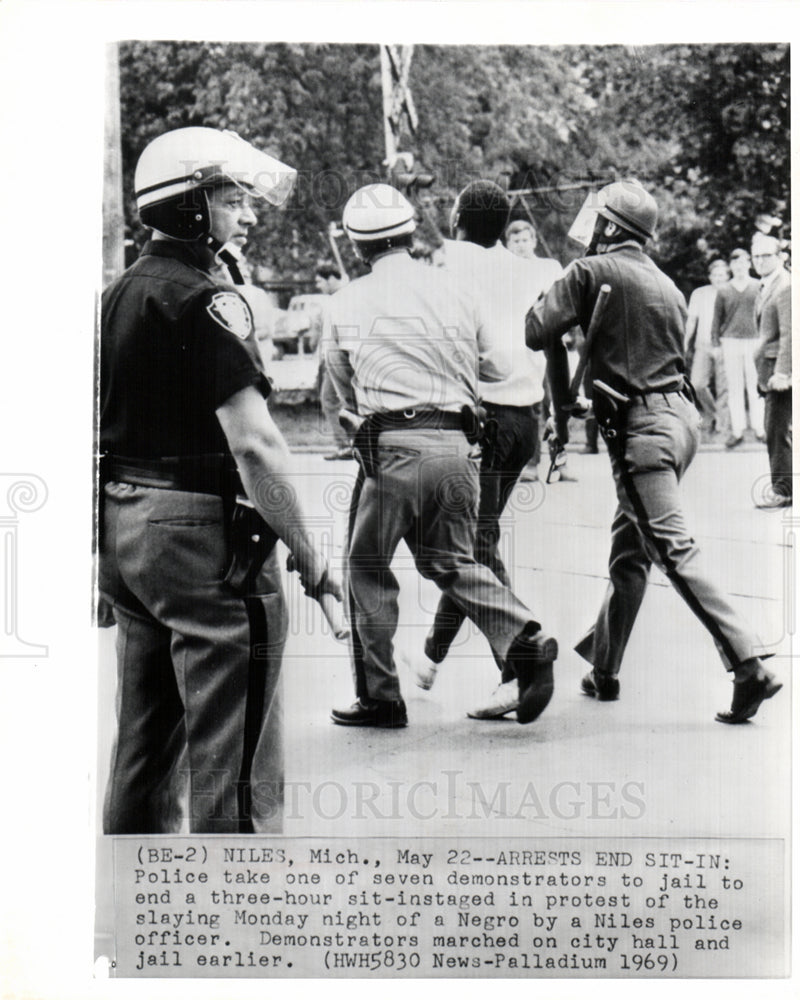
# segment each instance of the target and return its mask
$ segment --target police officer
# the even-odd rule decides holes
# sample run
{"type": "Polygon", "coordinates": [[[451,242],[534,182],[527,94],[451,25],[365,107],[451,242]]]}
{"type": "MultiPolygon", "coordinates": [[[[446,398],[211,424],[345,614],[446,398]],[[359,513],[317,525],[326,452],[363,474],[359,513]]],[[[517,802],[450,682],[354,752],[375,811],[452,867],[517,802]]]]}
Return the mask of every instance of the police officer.
{"type": "MultiPolygon", "coordinates": [[[[477,406],[479,358],[489,354],[479,304],[471,289],[448,272],[411,259],[409,251],[415,226],[413,208],[402,194],[386,184],[363,187],[352,196],[344,210],[343,225],[358,254],[371,268],[371,273],[350,283],[332,298],[326,356],[331,377],[345,408],[363,419],[354,439],[361,469],[353,497],[347,565],[352,614],[354,671],[357,701],[350,708],[333,710],[332,720],[339,725],[397,727],[408,723],[393,656],[393,640],[398,618],[398,583],[390,567],[398,543],[404,539],[421,574],[434,582],[485,634],[496,656],[514,672],[519,688],[518,722],[530,722],[542,712],[552,695],[557,642],[544,634],[525,606],[473,555],[478,495],[477,406]]],[[[480,368],[481,377],[491,377],[488,361],[480,368]]]]}
{"type": "MultiPolygon", "coordinates": [[[[635,182],[618,182],[604,189],[587,257],[574,261],[544,299],[527,314],[526,332],[529,348],[544,349],[576,322],[586,331],[602,284],[611,286],[606,307],[591,348],[595,411],[606,438],[619,502],[612,527],[608,590],[596,622],[575,649],[594,667],[582,680],[582,691],[603,701],[618,698],[621,661],[645,591],[651,563],[655,562],[712,636],[727,670],[734,674],[732,708],[715,716],[723,723],[741,723],[753,716],[764,699],[772,697],[781,687],[765,669],[757,653],[763,646],[707,574],[699,551],[686,526],[680,504],[678,486],[698,447],[699,418],[684,376],[683,350],[686,310],[682,294],[644,252],[644,244],[653,236],[658,211],[653,197],[635,182]]],[[[556,402],[566,400],[564,377],[558,380],[556,402]]]]}
{"type": "Polygon", "coordinates": [[[163,134],[148,145],[136,165],[135,190],[141,221],[154,232],[138,260],[103,294],[100,363],[100,432],[102,495],[100,563],[100,595],[112,605],[118,631],[117,741],[113,752],[104,813],[107,834],[173,832],[178,825],[176,763],[183,753],[188,774],[188,826],[191,832],[280,831],[283,769],[279,675],[287,619],[273,544],[279,535],[287,544],[307,590],[316,596],[337,590],[308,534],[292,482],[287,447],[264,402],[271,391],[255,345],[251,310],[232,286],[223,287],[209,274],[217,259],[232,261],[253,224],[252,198],[280,204],[290,193],[296,173],[230,132],[187,127],[163,134]]]}

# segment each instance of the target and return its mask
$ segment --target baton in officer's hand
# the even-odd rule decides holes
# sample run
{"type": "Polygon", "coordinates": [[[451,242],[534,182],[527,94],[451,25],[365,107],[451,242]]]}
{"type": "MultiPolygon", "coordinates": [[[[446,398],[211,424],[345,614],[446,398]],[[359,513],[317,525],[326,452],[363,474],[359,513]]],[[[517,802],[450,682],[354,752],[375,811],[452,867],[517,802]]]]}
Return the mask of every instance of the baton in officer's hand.
{"type": "Polygon", "coordinates": [[[344,619],[342,603],[341,599],[328,592],[324,592],[319,596],[318,600],[327,621],[335,638],[340,641],[344,641],[350,637],[350,630],[344,619]]]}
{"type": "Polygon", "coordinates": [[[600,288],[585,337],[578,364],[569,387],[569,393],[571,402],[563,407],[564,410],[585,416],[588,411],[578,398],[581,384],[588,364],[593,340],[604,314],[611,287],[605,282],[600,288]]]}
{"type": "Polygon", "coordinates": [[[565,464],[566,460],[566,452],[564,446],[557,433],[555,427],[555,422],[552,416],[546,421],[543,439],[548,442],[549,453],[550,457],[550,464],[545,482],[549,485],[555,471],[565,464]]]}
{"type": "MultiPolygon", "coordinates": [[[[341,642],[350,637],[350,630],[344,618],[342,604],[342,592],[340,584],[330,576],[327,567],[320,580],[313,587],[309,585],[301,578],[301,583],[307,596],[317,600],[322,610],[335,638],[341,642]]],[[[286,565],[289,572],[297,571],[296,561],[290,552],[286,565]]]]}

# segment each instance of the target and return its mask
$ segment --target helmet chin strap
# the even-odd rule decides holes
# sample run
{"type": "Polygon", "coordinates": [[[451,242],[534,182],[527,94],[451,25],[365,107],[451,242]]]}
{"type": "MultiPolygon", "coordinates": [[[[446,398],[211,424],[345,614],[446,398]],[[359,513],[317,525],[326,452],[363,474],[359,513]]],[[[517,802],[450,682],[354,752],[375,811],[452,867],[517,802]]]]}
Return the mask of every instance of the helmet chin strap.
{"type": "Polygon", "coordinates": [[[245,281],[238,265],[242,258],[241,250],[233,243],[223,243],[214,236],[209,235],[206,240],[206,244],[212,251],[218,260],[226,266],[235,285],[244,285],[245,281]]]}
{"type": "Polygon", "coordinates": [[[591,240],[584,256],[590,256],[605,253],[611,247],[632,238],[632,234],[628,233],[620,226],[598,215],[591,240]]]}

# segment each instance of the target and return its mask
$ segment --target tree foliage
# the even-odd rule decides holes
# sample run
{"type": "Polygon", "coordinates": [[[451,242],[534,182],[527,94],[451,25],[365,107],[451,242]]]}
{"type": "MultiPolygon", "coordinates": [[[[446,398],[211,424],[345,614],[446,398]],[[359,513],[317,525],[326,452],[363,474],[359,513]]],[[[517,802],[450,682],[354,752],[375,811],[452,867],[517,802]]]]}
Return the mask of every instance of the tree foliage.
{"type": "MultiPolygon", "coordinates": [[[[653,254],[686,287],[702,282],[708,257],[749,243],[757,213],[770,212],[786,218],[790,201],[789,98],[789,49],[784,44],[628,46],[416,46],[409,79],[420,122],[417,133],[401,140],[438,179],[432,192],[434,216],[444,230],[453,196],[470,179],[489,176],[508,188],[534,190],[525,200],[550,250],[564,261],[580,250],[565,234],[587,191],[580,183],[602,184],[616,177],[637,176],[656,193],[662,216],[653,254]]],[[[232,129],[299,169],[297,190],[284,210],[268,210],[251,241],[250,258],[273,268],[277,277],[308,277],[317,258],[330,255],[325,234],[329,223],[339,220],[346,197],[361,184],[383,179],[384,146],[378,45],[128,42],[120,47],[125,192],[132,192],[134,162],[148,141],[166,129],[201,124],[232,129]]],[[[126,216],[137,238],[142,238],[131,199],[126,216]]],[[[514,214],[523,216],[527,209],[518,201],[514,214]]]]}

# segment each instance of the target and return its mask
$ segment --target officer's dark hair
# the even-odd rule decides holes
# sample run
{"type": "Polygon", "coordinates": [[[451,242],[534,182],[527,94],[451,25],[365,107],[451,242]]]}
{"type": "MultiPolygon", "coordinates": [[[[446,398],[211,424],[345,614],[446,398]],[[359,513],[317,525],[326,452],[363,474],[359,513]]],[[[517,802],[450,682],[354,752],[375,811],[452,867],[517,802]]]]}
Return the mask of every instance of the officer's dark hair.
{"type": "Polygon", "coordinates": [[[393,249],[405,248],[410,250],[413,245],[413,233],[407,233],[397,236],[384,238],[372,241],[359,242],[355,244],[360,257],[367,263],[376,257],[393,249]]]}
{"type": "Polygon", "coordinates": [[[464,230],[468,240],[484,247],[491,247],[499,240],[504,231],[510,211],[510,203],[504,191],[496,183],[486,180],[476,180],[467,185],[458,196],[454,211],[454,221],[456,226],[464,230]]]}
{"type": "Polygon", "coordinates": [[[327,280],[332,277],[341,280],[342,276],[340,269],[335,264],[328,262],[320,262],[315,269],[315,275],[327,280]]]}

